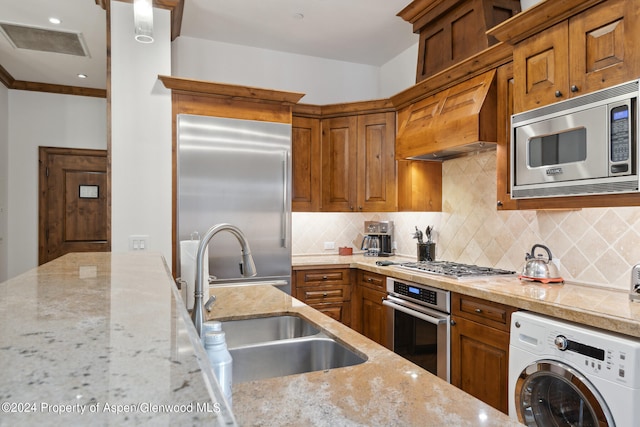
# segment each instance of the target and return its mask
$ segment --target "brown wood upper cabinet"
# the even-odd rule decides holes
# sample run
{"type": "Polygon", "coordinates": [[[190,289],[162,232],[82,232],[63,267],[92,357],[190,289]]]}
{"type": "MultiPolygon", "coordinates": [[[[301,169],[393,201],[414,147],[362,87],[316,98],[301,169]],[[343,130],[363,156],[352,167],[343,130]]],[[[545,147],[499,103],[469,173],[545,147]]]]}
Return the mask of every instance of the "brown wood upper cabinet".
{"type": "Polygon", "coordinates": [[[416,82],[419,82],[478,53],[496,43],[494,37],[485,35],[486,30],[508,19],[521,11],[520,0],[415,0],[397,15],[413,25],[413,33],[419,33],[419,41],[416,82]]]}
{"type": "Polygon", "coordinates": [[[640,6],[637,1],[609,0],[592,7],[579,14],[558,23],[516,44],[513,53],[515,83],[514,112],[517,113],[550,104],[554,102],[598,90],[636,78],[640,73],[640,53],[635,45],[640,38],[640,6]]]}
{"type": "Polygon", "coordinates": [[[320,207],[321,151],[320,134],[320,120],[316,118],[310,118],[293,116],[292,122],[292,211],[318,211],[320,207]]]}
{"type": "Polygon", "coordinates": [[[322,211],[375,211],[379,212],[396,210],[396,174],[394,150],[395,142],[395,114],[388,112],[326,119],[321,122],[322,134],[321,142],[322,146],[322,211]]]}

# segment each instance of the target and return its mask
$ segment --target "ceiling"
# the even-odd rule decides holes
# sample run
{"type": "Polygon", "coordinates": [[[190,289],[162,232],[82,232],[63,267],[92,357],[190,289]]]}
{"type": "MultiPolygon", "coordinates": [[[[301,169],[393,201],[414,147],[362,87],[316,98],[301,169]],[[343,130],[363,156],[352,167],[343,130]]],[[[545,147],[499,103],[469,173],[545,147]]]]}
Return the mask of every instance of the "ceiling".
{"type": "MultiPolygon", "coordinates": [[[[395,15],[412,1],[410,0],[185,0],[180,36],[204,39],[376,66],[382,65],[417,42],[418,36],[412,33],[412,26],[395,15]]],[[[14,24],[71,33],[84,43],[88,56],[56,53],[15,47],[0,30],[0,64],[14,80],[102,89],[106,88],[106,12],[92,0],[0,0],[0,24],[14,24]],[[58,25],[50,24],[49,17],[58,17],[62,22],[58,25]],[[86,78],[79,78],[77,74],[85,74],[86,78]]],[[[49,40],[46,34],[41,39],[49,40]]]]}

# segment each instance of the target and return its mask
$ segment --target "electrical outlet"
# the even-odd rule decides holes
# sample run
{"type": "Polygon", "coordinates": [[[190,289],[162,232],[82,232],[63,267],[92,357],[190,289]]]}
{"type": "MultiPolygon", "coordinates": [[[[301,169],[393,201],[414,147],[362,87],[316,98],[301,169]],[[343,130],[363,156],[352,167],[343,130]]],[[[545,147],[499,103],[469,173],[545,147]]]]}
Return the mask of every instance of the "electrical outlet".
{"type": "Polygon", "coordinates": [[[334,250],[335,248],[335,242],[324,242],[324,249],[327,250],[334,250]]]}
{"type": "Polygon", "coordinates": [[[149,236],[147,235],[129,235],[129,251],[138,251],[147,250],[148,246],[149,236]]]}

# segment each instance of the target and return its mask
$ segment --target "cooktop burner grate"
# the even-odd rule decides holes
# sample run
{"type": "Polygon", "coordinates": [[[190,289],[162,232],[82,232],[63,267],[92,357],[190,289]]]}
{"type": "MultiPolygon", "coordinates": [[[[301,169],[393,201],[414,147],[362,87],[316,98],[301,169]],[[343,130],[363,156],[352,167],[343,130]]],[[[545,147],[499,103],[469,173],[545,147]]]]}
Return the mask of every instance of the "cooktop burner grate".
{"type": "Polygon", "coordinates": [[[512,271],[488,267],[444,261],[421,261],[404,263],[400,267],[425,273],[441,275],[460,279],[467,278],[515,275],[516,271],[512,271]]]}

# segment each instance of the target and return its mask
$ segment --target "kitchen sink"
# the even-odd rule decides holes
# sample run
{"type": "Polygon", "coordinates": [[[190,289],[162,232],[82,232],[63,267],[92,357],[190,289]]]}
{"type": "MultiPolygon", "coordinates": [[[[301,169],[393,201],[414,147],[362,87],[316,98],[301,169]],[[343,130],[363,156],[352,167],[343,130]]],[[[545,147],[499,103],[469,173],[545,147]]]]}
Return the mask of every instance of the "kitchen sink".
{"type": "Polygon", "coordinates": [[[233,360],[233,372],[232,376],[234,384],[263,379],[351,366],[365,362],[367,358],[357,354],[332,338],[327,337],[320,333],[319,335],[289,339],[249,345],[229,349],[233,360]]]}
{"type": "Polygon", "coordinates": [[[314,325],[301,317],[291,315],[281,315],[283,316],[264,317],[236,320],[222,321],[222,330],[225,332],[227,345],[229,349],[247,345],[315,335],[321,331],[314,325]]]}

